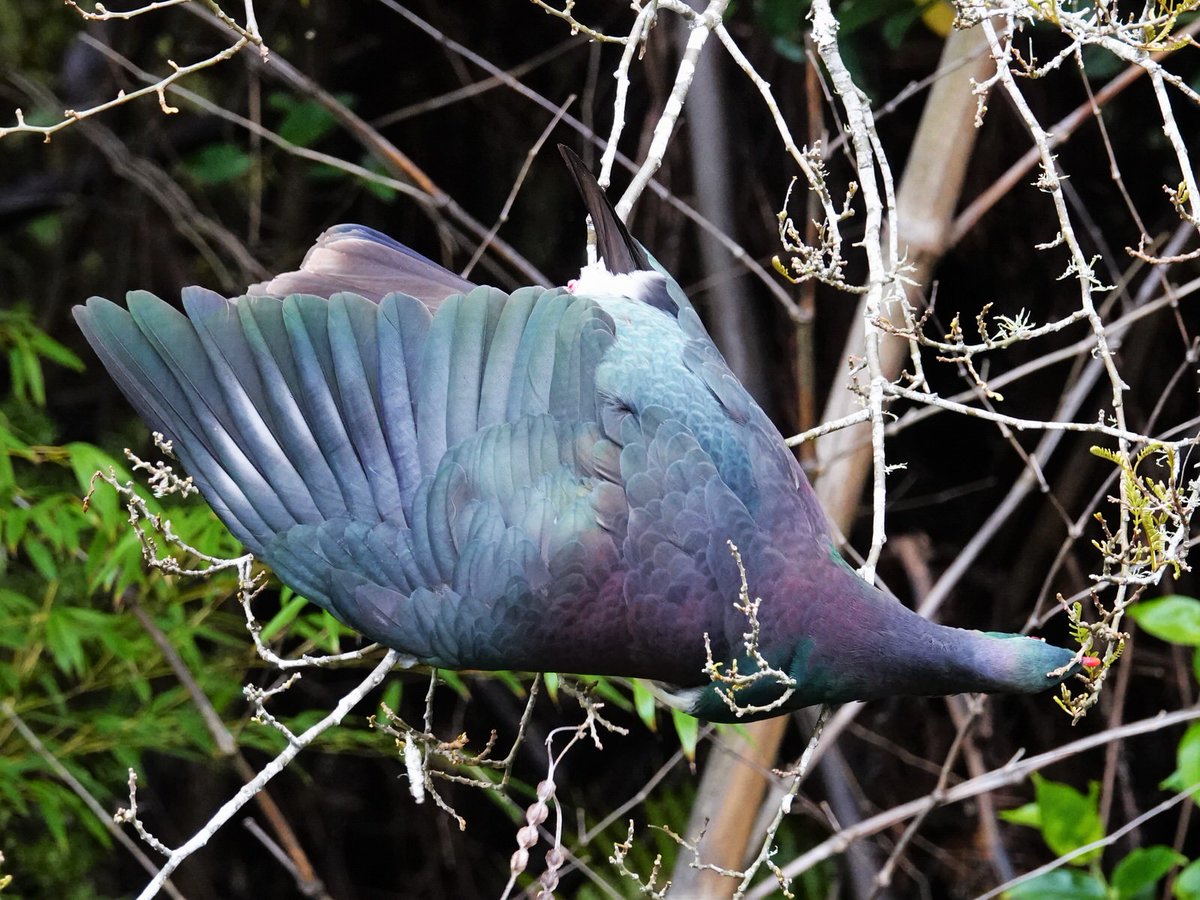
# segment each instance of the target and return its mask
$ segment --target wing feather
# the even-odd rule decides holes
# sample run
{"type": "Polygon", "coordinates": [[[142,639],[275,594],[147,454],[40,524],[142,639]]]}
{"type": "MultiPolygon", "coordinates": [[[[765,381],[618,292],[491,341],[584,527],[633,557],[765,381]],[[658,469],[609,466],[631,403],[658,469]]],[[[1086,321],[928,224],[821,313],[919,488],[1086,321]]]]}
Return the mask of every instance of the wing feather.
{"type": "Polygon", "coordinates": [[[399,291],[420,300],[433,309],[449,296],[470,291],[474,285],[435,262],[373,229],[361,225],[347,224],[332,227],[321,234],[306,255],[298,270],[280,275],[267,282],[253,285],[246,292],[251,295],[265,295],[282,298],[292,294],[310,294],[327,298],[338,292],[352,292],[377,302],[390,293],[399,291]]]}

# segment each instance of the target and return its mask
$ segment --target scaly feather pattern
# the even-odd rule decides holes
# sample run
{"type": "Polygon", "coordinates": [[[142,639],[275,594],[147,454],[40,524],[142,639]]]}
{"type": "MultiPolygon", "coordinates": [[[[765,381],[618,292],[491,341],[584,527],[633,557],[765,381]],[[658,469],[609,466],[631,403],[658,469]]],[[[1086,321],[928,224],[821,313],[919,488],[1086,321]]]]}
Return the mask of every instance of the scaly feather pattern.
{"type": "MultiPolygon", "coordinates": [[[[761,597],[759,651],[798,682],[785,707],[899,694],[1041,690],[1067,677],[1073,654],[1034,640],[947,628],[928,622],[855,576],[834,550],[816,497],[778,432],[730,372],[680,287],[628,233],[586,168],[564,152],[599,234],[602,262],[566,289],[523,288],[510,294],[470,283],[370,228],[340,225],[323,234],[300,267],[231,300],[196,287],[183,291],[183,313],[144,291],[129,293],[125,308],[95,297],[74,313],[85,335],[140,416],[172,440],[182,463],[229,529],[285,582],[364,634],[422,663],[453,668],[541,670],[647,677],[663,683],[673,703],[714,721],[736,718],[704,672],[706,635],[715,661],[747,672],[746,615],[734,608],[741,577],[727,542],[738,544],[753,594],[761,597]]],[[[741,695],[742,703],[764,704],[781,695],[779,685],[759,685],[741,695]]]]}

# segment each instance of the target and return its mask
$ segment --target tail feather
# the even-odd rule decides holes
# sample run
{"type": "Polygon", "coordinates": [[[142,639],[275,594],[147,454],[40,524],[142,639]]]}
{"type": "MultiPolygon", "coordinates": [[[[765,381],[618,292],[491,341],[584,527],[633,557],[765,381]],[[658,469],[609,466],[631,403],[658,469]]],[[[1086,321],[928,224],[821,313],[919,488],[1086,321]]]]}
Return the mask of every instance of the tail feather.
{"type": "MultiPolygon", "coordinates": [[[[637,273],[653,273],[661,277],[642,280],[636,284],[625,284],[621,289],[626,295],[641,300],[674,316],[678,311],[691,309],[691,302],[676,281],[640,243],[632,237],[604,191],[582,161],[565,145],[560,144],[559,149],[576,183],[595,230],[597,247],[604,271],[611,275],[627,275],[637,273]]],[[[586,284],[589,268],[584,269],[575,289],[586,291],[598,286],[594,284],[586,284]]]]}
{"type": "Polygon", "coordinates": [[[646,251],[630,234],[605,193],[581,159],[565,145],[559,143],[558,148],[574,179],[589,214],[596,234],[599,253],[610,273],[621,274],[649,270],[651,266],[646,251]]]}

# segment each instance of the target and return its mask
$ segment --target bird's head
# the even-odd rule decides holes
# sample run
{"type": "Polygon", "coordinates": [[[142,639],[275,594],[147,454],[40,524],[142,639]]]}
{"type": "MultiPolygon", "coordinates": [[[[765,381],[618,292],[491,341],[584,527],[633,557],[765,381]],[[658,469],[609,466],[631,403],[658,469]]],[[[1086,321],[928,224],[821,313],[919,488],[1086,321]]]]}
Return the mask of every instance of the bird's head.
{"type": "Polygon", "coordinates": [[[977,658],[977,670],[992,672],[996,687],[984,687],[990,691],[1008,693],[1037,693],[1058,685],[1084,669],[1098,666],[1101,660],[1087,656],[1077,659],[1075,651],[1054,645],[1040,639],[1018,634],[989,632],[980,634],[986,640],[975,643],[973,651],[977,658]]]}

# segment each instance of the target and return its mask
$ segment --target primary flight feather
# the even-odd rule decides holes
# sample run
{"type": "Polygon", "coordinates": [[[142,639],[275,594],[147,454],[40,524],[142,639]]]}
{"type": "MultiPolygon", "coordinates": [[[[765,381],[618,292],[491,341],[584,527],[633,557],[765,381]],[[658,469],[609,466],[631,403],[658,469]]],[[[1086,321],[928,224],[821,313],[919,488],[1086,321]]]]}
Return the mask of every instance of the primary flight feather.
{"type": "Polygon", "coordinates": [[[760,717],[808,705],[896,695],[1041,691],[1073,672],[1071,651],[1021,636],[987,634],[932,624],[856,576],[834,549],[819,502],[782,437],[729,370],[680,287],[627,232],[589,172],[568,150],[565,156],[596,227],[602,261],[565,288],[526,287],[511,293],[474,285],[372,229],[350,224],[325,231],[299,268],[231,300],[201,288],[184,289],[182,313],[147,292],[130,292],[125,308],[94,296],[74,314],[87,339],[143,420],[166,436],[206,499],[237,538],[284,582],[368,637],[428,665],[459,669],[550,671],[652,678],[670,701],[695,715],[717,721],[760,717]],[[742,577],[729,543],[737,545],[752,597],[759,597],[757,650],[763,662],[794,680],[760,679],[735,692],[734,710],[706,668],[705,634],[720,672],[754,673],[760,663],[746,650],[747,612],[736,608],[742,577]]]}

